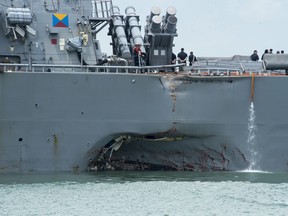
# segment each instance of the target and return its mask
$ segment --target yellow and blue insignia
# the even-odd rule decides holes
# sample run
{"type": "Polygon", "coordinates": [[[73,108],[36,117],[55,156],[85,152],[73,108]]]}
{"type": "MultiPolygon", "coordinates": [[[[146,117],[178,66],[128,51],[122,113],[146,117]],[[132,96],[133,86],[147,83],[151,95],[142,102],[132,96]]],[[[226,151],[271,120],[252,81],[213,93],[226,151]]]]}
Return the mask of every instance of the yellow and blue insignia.
{"type": "Polygon", "coordinates": [[[69,27],[68,14],[62,14],[54,13],[56,14],[52,14],[52,19],[53,27],[62,27],[66,28],[69,27]]]}

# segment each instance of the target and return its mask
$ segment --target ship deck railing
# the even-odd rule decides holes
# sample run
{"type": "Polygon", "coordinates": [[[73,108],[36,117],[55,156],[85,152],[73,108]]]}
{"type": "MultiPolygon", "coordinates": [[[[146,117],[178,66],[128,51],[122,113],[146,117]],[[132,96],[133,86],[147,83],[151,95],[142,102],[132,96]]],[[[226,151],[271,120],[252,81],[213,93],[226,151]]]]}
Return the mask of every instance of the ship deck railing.
{"type": "Polygon", "coordinates": [[[192,75],[202,75],[215,76],[228,75],[226,76],[235,75],[241,75],[249,73],[252,74],[252,73],[268,75],[275,74],[286,74],[286,70],[274,70],[272,71],[266,70],[261,67],[249,67],[242,63],[239,67],[239,62],[237,67],[229,64],[223,65],[218,64],[218,65],[213,64],[207,65],[199,63],[188,66],[182,64],[164,65],[135,67],[137,66],[115,66],[107,65],[103,66],[97,65],[64,65],[42,64],[31,64],[33,65],[24,64],[0,63],[0,72],[40,72],[63,73],[69,72],[72,73],[89,73],[87,72],[96,73],[137,73],[135,74],[145,73],[174,72],[172,71],[178,72],[179,70],[184,72],[188,72],[192,75]]]}
{"type": "Polygon", "coordinates": [[[99,65],[69,65],[37,64],[31,64],[33,65],[25,64],[0,63],[0,72],[55,72],[59,73],[72,72],[84,72],[107,73],[151,73],[166,72],[173,71],[174,67],[176,69],[183,66],[183,64],[164,65],[150,66],[143,66],[139,67],[135,66],[115,66],[107,65],[103,66],[99,65]]]}

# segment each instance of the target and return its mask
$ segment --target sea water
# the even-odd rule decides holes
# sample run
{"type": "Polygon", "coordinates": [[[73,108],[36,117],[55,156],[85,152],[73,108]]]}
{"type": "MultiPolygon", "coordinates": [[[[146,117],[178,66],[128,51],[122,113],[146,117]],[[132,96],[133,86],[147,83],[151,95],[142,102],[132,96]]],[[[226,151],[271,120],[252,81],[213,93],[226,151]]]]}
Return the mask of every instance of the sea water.
{"type": "Polygon", "coordinates": [[[210,215],[227,215],[231,216],[242,215],[288,215],[288,173],[248,172],[166,172],[105,172],[85,174],[0,174],[0,215],[14,216],[35,215],[92,215],[138,216],[152,215],[161,216],[210,215]]]}

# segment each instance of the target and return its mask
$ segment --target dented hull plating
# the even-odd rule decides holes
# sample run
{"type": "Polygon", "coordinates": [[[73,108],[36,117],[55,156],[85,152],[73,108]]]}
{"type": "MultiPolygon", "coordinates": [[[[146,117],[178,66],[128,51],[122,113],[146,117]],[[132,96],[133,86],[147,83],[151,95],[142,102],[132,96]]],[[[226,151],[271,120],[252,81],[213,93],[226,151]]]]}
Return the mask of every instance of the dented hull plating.
{"type": "Polygon", "coordinates": [[[256,168],[269,171],[287,170],[288,122],[286,115],[288,108],[288,77],[278,77],[263,76],[255,77],[254,90],[255,128],[255,142],[252,147],[247,141],[249,134],[248,126],[251,91],[251,76],[227,77],[195,77],[187,75],[159,74],[117,74],[81,73],[14,73],[0,73],[0,172],[59,171],[86,171],[88,166],[99,168],[99,163],[106,167],[108,162],[110,168],[127,170],[144,169],[203,170],[239,170],[248,168],[253,160],[256,168]],[[122,136],[126,136],[132,139],[122,143],[112,150],[109,143],[122,136]],[[108,151],[103,155],[103,149],[108,151]]]}

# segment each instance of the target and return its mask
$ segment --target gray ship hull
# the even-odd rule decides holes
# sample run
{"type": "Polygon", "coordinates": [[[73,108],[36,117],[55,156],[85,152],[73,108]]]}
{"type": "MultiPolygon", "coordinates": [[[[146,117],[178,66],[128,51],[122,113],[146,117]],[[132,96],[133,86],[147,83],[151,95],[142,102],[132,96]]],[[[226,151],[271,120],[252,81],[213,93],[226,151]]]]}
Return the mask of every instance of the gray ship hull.
{"type": "Polygon", "coordinates": [[[187,75],[132,74],[80,73],[0,73],[0,173],[13,172],[70,171],[87,171],[87,168],[111,141],[117,137],[126,136],[132,137],[129,142],[122,142],[120,148],[115,148],[107,153],[105,161],[115,168],[124,169],[145,169],[151,168],[183,170],[237,170],[248,169],[252,162],[256,169],[271,171],[287,170],[288,122],[286,115],[288,108],[288,100],[286,96],[288,89],[288,77],[278,76],[256,76],[253,90],[251,83],[251,76],[227,77],[194,77],[187,75]],[[252,89],[254,93],[255,127],[253,133],[255,137],[252,144],[247,141],[250,134],[248,129],[252,89]]]}

